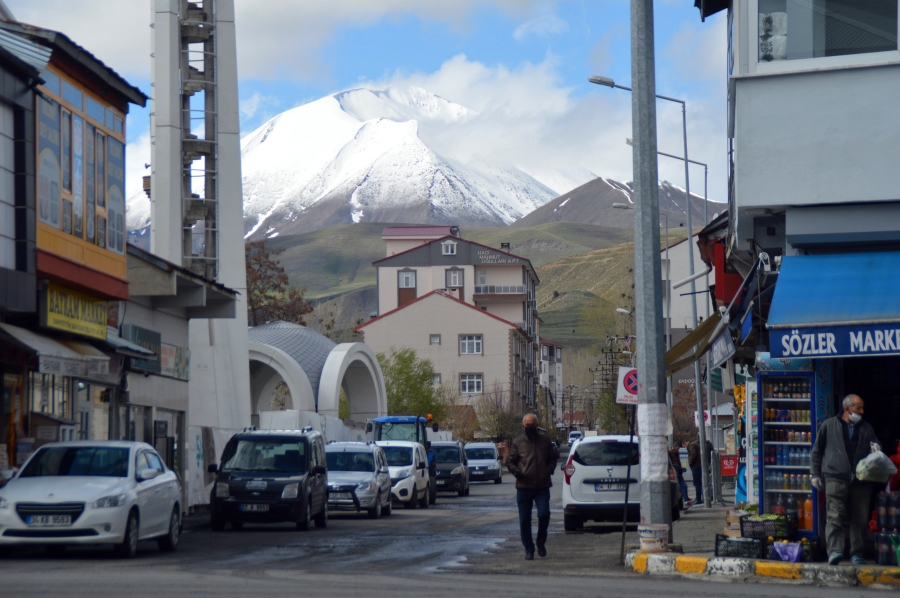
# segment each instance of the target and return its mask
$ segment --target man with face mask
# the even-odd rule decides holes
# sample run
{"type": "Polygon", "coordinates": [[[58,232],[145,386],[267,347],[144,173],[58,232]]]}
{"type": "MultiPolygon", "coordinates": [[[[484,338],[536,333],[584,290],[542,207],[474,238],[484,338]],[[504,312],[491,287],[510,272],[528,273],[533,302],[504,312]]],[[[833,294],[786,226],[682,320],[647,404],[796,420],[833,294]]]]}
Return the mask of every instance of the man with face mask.
{"type": "Polygon", "coordinates": [[[524,415],[523,422],[525,435],[517,438],[511,443],[506,461],[507,469],[516,479],[517,501],[520,523],[521,539],[525,549],[527,561],[534,559],[535,546],[540,557],[546,556],[546,544],[550,515],[549,505],[551,478],[557,464],[558,452],[547,436],[539,433],[536,414],[531,413],[524,415]],[[532,536],[532,509],[534,505],[537,509],[538,521],[538,530],[536,546],[532,536]]]}
{"type": "Polygon", "coordinates": [[[817,432],[816,441],[811,452],[811,483],[820,492],[824,490],[826,497],[826,542],[830,565],[836,565],[844,558],[845,530],[848,526],[851,559],[854,564],[865,564],[864,553],[865,536],[870,513],[871,483],[858,480],[855,474],[857,464],[873,450],[881,449],[872,426],[863,420],[864,402],[858,395],[850,394],[842,401],[843,412],[824,421],[817,432]]]}

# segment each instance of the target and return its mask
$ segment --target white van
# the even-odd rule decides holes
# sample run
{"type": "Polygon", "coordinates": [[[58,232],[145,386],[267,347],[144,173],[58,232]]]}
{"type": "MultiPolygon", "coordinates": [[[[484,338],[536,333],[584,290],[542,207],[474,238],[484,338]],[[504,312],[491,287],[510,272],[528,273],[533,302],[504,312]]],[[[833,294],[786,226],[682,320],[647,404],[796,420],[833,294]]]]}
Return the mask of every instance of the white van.
{"type": "Polygon", "coordinates": [[[390,474],[392,499],[407,508],[415,508],[417,503],[422,509],[429,506],[431,487],[428,459],[424,446],[420,443],[409,441],[379,441],[375,444],[382,448],[387,459],[390,474]]]}

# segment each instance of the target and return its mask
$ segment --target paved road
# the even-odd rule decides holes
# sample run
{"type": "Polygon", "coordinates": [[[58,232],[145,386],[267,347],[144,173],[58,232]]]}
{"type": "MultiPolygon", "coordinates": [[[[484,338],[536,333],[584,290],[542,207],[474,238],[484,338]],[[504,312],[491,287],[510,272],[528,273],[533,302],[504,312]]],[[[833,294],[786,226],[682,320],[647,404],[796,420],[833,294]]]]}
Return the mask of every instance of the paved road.
{"type": "MultiPolygon", "coordinates": [[[[560,480],[556,479],[551,502],[554,512],[546,559],[525,562],[519,541],[513,486],[508,477],[503,484],[473,484],[471,496],[440,495],[437,504],[428,509],[397,509],[392,516],[373,521],[356,514],[331,516],[327,529],[298,532],[293,525],[245,526],[243,530],[210,531],[202,522],[193,519],[176,553],[161,553],[153,542],[142,543],[137,559],[127,561],[113,558],[108,549],[74,548],[54,557],[39,549],[22,550],[0,562],[0,596],[76,596],[137,598],[144,596],[281,596],[273,592],[301,592],[305,596],[466,596],[595,596],[601,594],[640,596],[659,594],[697,597],[729,595],[780,596],[809,596],[810,587],[784,586],[730,585],[727,589],[715,583],[640,577],[626,572],[618,565],[620,538],[608,525],[579,534],[564,534],[559,513],[560,480]]],[[[817,596],[856,596],[860,591],[816,589],[817,596]]],[[[627,543],[636,543],[632,533],[627,543]]]]}

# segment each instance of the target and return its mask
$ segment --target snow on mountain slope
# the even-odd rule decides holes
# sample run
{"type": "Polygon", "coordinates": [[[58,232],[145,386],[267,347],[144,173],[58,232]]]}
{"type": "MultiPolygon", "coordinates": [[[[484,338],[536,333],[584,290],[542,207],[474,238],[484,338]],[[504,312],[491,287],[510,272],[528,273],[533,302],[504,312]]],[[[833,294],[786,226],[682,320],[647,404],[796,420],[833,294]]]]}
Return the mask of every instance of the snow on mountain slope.
{"type": "Polygon", "coordinates": [[[382,91],[359,89],[338,93],[279,114],[242,141],[242,157],[245,230],[249,238],[276,232],[299,233],[339,224],[365,221],[458,224],[468,226],[501,226],[512,222],[557,196],[559,192],[513,165],[482,160],[467,163],[440,154],[420,137],[419,123],[428,123],[431,132],[469,121],[478,114],[419,88],[389,89],[382,91]]]}

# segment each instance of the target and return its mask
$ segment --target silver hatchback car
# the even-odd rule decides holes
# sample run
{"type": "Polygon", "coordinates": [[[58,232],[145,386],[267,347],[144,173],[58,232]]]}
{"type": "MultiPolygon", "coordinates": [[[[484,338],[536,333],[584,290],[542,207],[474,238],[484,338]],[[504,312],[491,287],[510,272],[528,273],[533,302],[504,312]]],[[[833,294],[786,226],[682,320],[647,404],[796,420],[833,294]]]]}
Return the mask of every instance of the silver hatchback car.
{"type": "Polygon", "coordinates": [[[387,461],[383,449],[371,442],[337,442],[331,441],[325,447],[328,475],[328,506],[330,511],[366,511],[370,518],[377,518],[391,515],[391,480],[387,461]]]}

